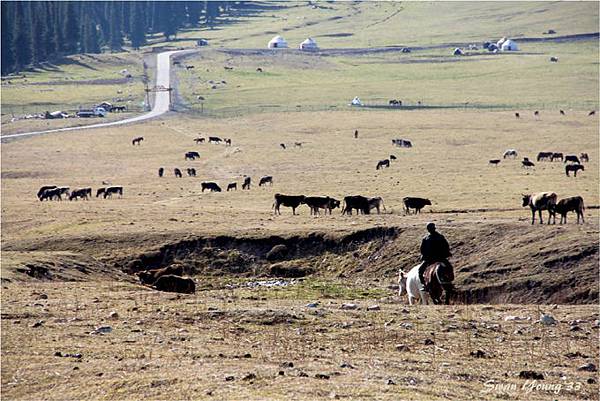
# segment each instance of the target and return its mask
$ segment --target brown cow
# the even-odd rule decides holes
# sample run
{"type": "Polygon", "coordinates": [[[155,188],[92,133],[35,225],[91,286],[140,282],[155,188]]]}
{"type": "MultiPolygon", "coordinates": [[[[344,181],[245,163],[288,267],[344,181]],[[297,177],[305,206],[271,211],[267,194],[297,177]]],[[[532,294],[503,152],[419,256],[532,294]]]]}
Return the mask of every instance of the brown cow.
{"type": "Polygon", "coordinates": [[[577,171],[581,170],[584,171],[585,171],[585,169],[583,165],[577,164],[573,164],[569,165],[566,165],[565,168],[566,175],[570,177],[569,172],[571,171],[575,172],[574,173],[575,178],[577,175],[577,171]]]}
{"type": "Polygon", "coordinates": [[[152,287],[159,291],[172,292],[191,294],[195,293],[195,283],[191,278],[187,277],[182,277],[175,275],[165,275],[158,278],[154,283],[152,287]]]}
{"type": "Polygon", "coordinates": [[[542,210],[548,210],[549,217],[548,218],[548,223],[549,225],[553,216],[555,224],[555,213],[554,208],[556,204],[557,198],[556,193],[552,192],[542,192],[537,194],[532,195],[526,194],[522,194],[522,201],[523,199],[522,207],[530,206],[532,213],[532,225],[534,224],[535,218],[535,212],[538,211],[539,216],[540,224],[543,224],[542,215],[542,210]]]}
{"type": "Polygon", "coordinates": [[[287,207],[291,207],[295,216],[295,211],[301,204],[305,203],[305,195],[300,195],[296,196],[284,195],[278,193],[274,195],[274,202],[272,207],[275,214],[281,214],[280,210],[280,206],[282,205],[287,207]]]}
{"type": "Polygon", "coordinates": [[[585,223],[584,216],[584,210],[585,210],[583,198],[580,196],[575,196],[563,199],[562,199],[556,204],[555,209],[556,212],[561,215],[560,224],[566,223],[567,223],[567,214],[570,210],[576,212],[577,216],[577,224],[579,224],[580,216],[583,223],[585,223]]]}
{"type": "Polygon", "coordinates": [[[152,285],[160,277],[166,275],[175,275],[179,276],[183,275],[183,267],[179,265],[169,266],[162,268],[158,269],[154,269],[141,271],[137,273],[139,279],[142,284],[152,285]]]}

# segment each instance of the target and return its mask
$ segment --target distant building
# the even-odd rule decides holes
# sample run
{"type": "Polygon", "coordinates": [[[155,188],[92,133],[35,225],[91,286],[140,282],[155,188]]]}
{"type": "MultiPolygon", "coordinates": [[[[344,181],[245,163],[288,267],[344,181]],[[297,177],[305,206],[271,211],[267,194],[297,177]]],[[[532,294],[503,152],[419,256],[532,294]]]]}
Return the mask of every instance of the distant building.
{"type": "Polygon", "coordinates": [[[318,50],[318,47],[316,41],[312,38],[309,37],[301,43],[300,42],[299,49],[302,50],[318,50]]]}
{"type": "Polygon", "coordinates": [[[288,48],[288,45],[284,38],[278,35],[271,39],[268,44],[268,48],[288,48]]]}
{"type": "Polygon", "coordinates": [[[509,40],[504,41],[500,47],[501,50],[504,51],[518,51],[519,49],[517,43],[512,40],[508,39],[509,40]]]}

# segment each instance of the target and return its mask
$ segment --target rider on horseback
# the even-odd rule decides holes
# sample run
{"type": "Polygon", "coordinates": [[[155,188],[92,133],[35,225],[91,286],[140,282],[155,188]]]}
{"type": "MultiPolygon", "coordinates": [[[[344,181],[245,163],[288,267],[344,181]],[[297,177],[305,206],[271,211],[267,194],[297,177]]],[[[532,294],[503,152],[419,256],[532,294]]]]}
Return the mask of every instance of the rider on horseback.
{"type": "Polygon", "coordinates": [[[449,244],[448,243],[444,236],[436,231],[435,223],[429,222],[426,227],[429,234],[423,238],[420,249],[422,256],[422,261],[423,261],[419,267],[419,276],[422,286],[421,291],[430,291],[424,279],[424,274],[427,267],[436,262],[441,262],[447,264],[448,267],[452,267],[448,261],[447,258],[451,256],[449,244]]]}

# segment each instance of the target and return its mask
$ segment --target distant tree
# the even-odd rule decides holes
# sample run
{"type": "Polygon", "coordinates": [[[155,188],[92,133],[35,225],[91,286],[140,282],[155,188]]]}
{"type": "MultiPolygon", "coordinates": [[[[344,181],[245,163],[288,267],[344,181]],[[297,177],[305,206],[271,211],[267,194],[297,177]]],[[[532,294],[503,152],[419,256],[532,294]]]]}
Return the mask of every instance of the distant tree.
{"type": "Polygon", "coordinates": [[[31,18],[27,8],[30,8],[31,4],[27,2],[16,2],[14,29],[12,46],[15,58],[14,65],[16,71],[20,71],[24,67],[30,64],[33,60],[32,53],[31,18]]]}
{"type": "Polygon", "coordinates": [[[62,26],[64,27],[64,51],[68,54],[72,54],[77,53],[79,49],[80,33],[80,24],[78,20],[78,15],[77,8],[79,3],[72,1],[67,1],[64,10],[64,21],[62,26]]]}
{"type": "Polygon", "coordinates": [[[50,40],[49,41],[47,18],[48,18],[46,5],[41,2],[33,2],[31,6],[32,8],[32,22],[33,20],[32,32],[33,40],[32,38],[33,62],[41,62],[48,59],[48,51],[50,40]]]}
{"type": "Polygon", "coordinates": [[[186,22],[192,26],[198,26],[200,22],[200,17],[202,10],[202,3],[197,1],[187,1],[187,18],[186,22]]]}
{"type": "Polygon", "coordinates": [[[5,2],[1,2],[1,32],[0,36],[1,62],[1,71],[2,75],[12,72],[15,64],[15,56],[13,44],[13,34],[15,29],[14,25],[15,19],[15,3],[5,2]]]}
{"type": "Polygon", "coordinates": [[[83,18],[84,22],[83,29],[82,46],[84,53],[101,53],[98,29],[97,25],[89,15],[85,15],[83,18]]]}
{"type": "Polygon", "coordinates": [[[148,6],[142,2],[131,2],[129,6],[130,7],[129,20],[130,24],[129,31],[129,35],[133,49],[137,49],[146,43],[146,34],[147,30],[146,25],[146,15],[145,11],[148,6]]]}
{"type": "Polygon", "coordinates": [[[117,51],[121,50],[122,44],[122,34],[120,29],[121,23],[120,18],[119,11],[118,7],[111,6],[109,7],[110,11],[109,20],[109,41],[110,47],[112,51],[117,51]]]}
{"type": "Polygon", "coordinates": [[[205,21],[208,26],[213,29],[217,19],[219,15],[220,2],[214,1],[205,1],[205,21]]]}

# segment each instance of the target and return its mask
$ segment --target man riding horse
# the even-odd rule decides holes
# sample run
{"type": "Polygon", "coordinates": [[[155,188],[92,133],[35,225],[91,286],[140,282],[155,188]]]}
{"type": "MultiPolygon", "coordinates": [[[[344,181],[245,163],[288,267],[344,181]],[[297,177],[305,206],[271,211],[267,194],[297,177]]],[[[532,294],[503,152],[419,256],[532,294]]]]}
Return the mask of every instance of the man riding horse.
{"type": "Polygon", "coordinates": [[[421,291],[429,292],[429,287],[428,283],[425,283],[424,275],[427,267],[434,263],[439,262],[446,264],[448,268],[453,269],[447,258],[451,256],[449,244],[443,235],[437,232],[435,224],[431,221],[426,227],[429,234],[423,238],[420,249],[422,262],[419,268],[419,278],[422,285],[421,291]]]}

